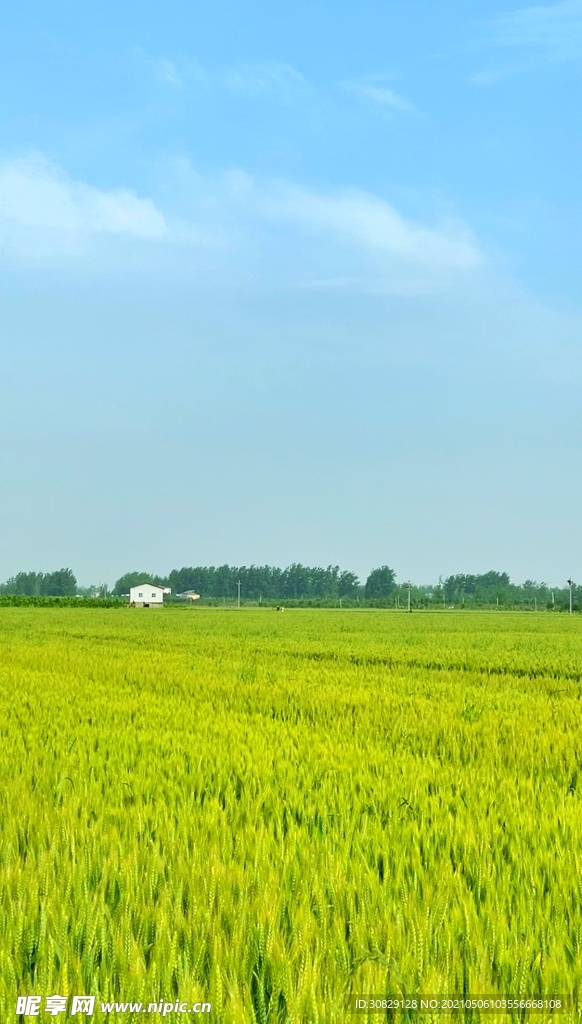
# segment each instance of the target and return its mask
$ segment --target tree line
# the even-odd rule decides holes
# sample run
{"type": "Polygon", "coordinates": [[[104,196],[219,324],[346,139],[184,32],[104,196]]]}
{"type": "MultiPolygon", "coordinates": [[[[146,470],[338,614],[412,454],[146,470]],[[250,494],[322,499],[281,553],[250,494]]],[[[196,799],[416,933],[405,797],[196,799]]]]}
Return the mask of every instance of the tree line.
{"type": "Polygon", "coordinates": [[[283,569],[273,566],[211,566],[185,567],[173,570],[166,576],[137,572],[125,573],[116,583],[113,590],[114,595],[128,594],[131,587],[143,582],[148,582],[171,588],[173,597],[188,591],[195,591],[204,599],[229,600],[238,593],[238,586],[240,582],[241,598],[251,601],[275,601],[296,600],[304,598],[337,600],[356,597],[362,588],[356,574],[348,570],[342,570],[339,566],[309,567],[295,563],[283,569]]]}
{"type": "MultiPolygon", "coordinates": [[[[554,587],[528,579],[522,584],[514,584],[507,573],[491,571],[481,575],[457,574],[440,581],[434,595],[438,601],[441,594],[446,605],[457,607],[480,607],[493,605],[503,607],[531,607],[550,608],[569,604],[569,586],[554,587]]],[[[576,600],[576,588],[574,588],[574,597],[576,600]]]]}
{"type": "Polygon", "coordinates": [[[20,572],[0,585],[0,596],[53,597],[67,597],[76,596],[78,592],[76,577],[70,568],[65,568],[48,573],[34,572],[20,572]]]}
{"type": "Polygon", "coordinates": [[[126,573],[115,584],[112,594],[120,596],[128,594],[131,587],[145,581],[172,588],[172,599],[187,591],[199,593],[202,601],[210,603],[232,602],[237,598],[239,582],[241,601],[256,603],[287,602],[354,605],[361,604],[384,607],[439,608],[550,608],[562,609],[569,604],[569,592],[567,586],[556,588],[529,580],[522,584],[512,584],[508,573],[492,571],[481,574],[455,574],[439,580],[438,584],[420,585],[397,581],[395,571],[386,565],[372,570],[363,584],[355,573],[336,566],[310,567],[294,563],[284,569],[272,566],[204,566],[175,569],[165,576],[139,572],[126,573]]]}
{"type": "MultiPolygon", "coordinates": [[[[202,603],[234,603],[240,593],[242,603],[272,603],[355,606],[359,605],[408,608],[510,608],[562,610],[569,606],[569,591],[567,586],[556,588],[530,580],[522,584],[512,584],[508,573],[492,571],[482,574],[456,574],[440,579],[436,586],[397,582],[395,572],[387,564],[372,570],[363,584],[353,571],[336,566],[314,567],[294,563],[285,568],[273,566],[202,566],[173,569],[165,576],[144,572],[128,572],[119,578],[111,591],[106,585],[80,587],[72,570],[65,568],[50,572],[20,572],[0,585],[0,597],[38,597],[102,599],[127,597],[132,586],[147,582],[170,587],[172,592],[168,602],[179,600],[179,595],[189,591],[199,593],[202,603]]],[[[574,587],[574,608],[578,609],[577,592],[574,587]]]]}

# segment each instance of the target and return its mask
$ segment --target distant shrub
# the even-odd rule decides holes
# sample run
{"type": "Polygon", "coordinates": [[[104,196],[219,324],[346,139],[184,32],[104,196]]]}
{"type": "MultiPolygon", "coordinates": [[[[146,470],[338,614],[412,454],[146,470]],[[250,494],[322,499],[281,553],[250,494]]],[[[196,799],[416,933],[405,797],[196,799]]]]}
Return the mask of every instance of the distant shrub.
{"type": "Polygon", "coordinates": [[[74,597],[70,596],[64,597],[34,596],[24,595],[9,595],[0,597],[0,607],[10,606],[15,607],[43,607],[100,608],[127,607],[127,602],[118,598],[106,598],[108,599],[74,597]]]}

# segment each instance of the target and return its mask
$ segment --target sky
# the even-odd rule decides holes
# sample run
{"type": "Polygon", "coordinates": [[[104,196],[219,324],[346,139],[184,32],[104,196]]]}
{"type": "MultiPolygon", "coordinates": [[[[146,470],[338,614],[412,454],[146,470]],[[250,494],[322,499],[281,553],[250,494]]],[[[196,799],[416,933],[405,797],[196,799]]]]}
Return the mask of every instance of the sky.
{"type": "Polygon", "coordinates": [[[400,578],[426,583],[456,572],[508,571],[515,581],[582,579],[581,537],[582,229],[581,136],[582,0],[522,7],[478,0],[333,0],[181,2],[28,2],[5,7],[0,22],[0,577],[70,566],[82,584],[114,582],[123,572],[208,564],[338,564],[365,577],[373,567],[389,563],[400,578]]]}

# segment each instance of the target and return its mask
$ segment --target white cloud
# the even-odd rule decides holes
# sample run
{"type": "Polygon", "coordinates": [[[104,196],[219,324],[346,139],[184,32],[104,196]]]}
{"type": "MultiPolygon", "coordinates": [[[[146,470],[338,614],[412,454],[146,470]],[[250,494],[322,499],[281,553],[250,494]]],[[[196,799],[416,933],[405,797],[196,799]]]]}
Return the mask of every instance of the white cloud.
{"type": "Polygon", "coordinates": [[[377,76],[367,76],[360,79],[345,83],[345,88],[355,95],[363,99],[371,101],[379,105],[403,112],[418,113],[417,108],[409,101],[397,93],[385,83],[391,80],[386,76],[375,75],[377,76]]]}
{"type": "Polygon", "coordinates": [[[156,62],[155,65],[156,72],[159,79],[169,84],[177,86],[181,84],[181,80],[175,65],[172,61],[165,59],[161,59],[156,62]]]}
{"type": "Polygon", "coordinates": [[[225,69],[214,76],[221,84],[230,91],[250,96],[254,96],[273,89],[286,90],[304,86],[306,83],[304,77],[289,64],[274,62],[243,64],[225,69]]]}
{"type": "Polygon", "coordinates": [[[23,248],[30,252],[36,237],[44,251],[47,233],[53,238],[60,235],[73,248],[83,236],[105,234],[123,235],[146,239],[160,239],[165,237],[167,230],[164,217],[150,198],[141,198],[129,189],[101,190],[91,185],[70,179],[59,169],[40,156],[0,161],[0,240],[9,243],[19,239],[23,248]]]}
{"type": "Polygon", "coordinates": [[[523,63],[517,64],[506,65],[479,72],[475,72],[468,76],[468,81],[478,85],[491,85],[528,69],[528,65],[523,63]]]}
{"type": "Polygon", "coordinates": [[[268,93],[289,93],[304,89],[307,85],[306,79],[289,63],[273,61],[243,63],[210,70],[195,62],[178,62],[165,58],[151,61],[157,79],[170,85],[199,90],[218,89],[240,96],[252,98],[268,93]]]}
{"type": "Polygon", "coordinates": [[[234,246],[239,251],[246,246],[256,255],[262,250],[264,271],[269,277],[286,264],[304,267],[313,281],[345,285],[370,284],[381,287],[383,279],[422,274],[423,280],[471,271],[483,265],[485,259],[473,234],[464,222],[451,217],[429,224],[403,215],[388,200],[358,189],[324,192],[286,182],[258,181],[242,170],[233,170],[212,181],[202,179],[187,167],[181,166],[183,206],[189,205],[189,224],[209,234],[220,225],[223,240],[236,239],[234,246]],[[283,256],[272,257],[274,246],[284,251],[283,256]]]}
{"type": "Polygon", "coordinates": [[[533,6],[513,10],[492,20],[485,26],[487,34],[485,45],[518,51],[523,55],[519,61],[503,66],[478,72],[470,76],[470,80],[478,84],[490,84],[517,73],[529,70],[543,64],[564,62],[582,57],[582,0],[563,0],[559,3],[533,6]]]}
{"type": "Polygon", "coordinates": [[[482,256],[472,235],[465,225],[455,222],[449,222],[431,227],[404,217],[388,202],[369,193],[353,189],[332,196],[286,185],[275,198],[267,198],[267,208],[275,215],[286,218],[313,231],[330,231],[346,244],[377,254],[387,254],[407,264],[436,272],[453,270],[462,271],[477,267],[482,261],[482,256]]]}
{"type": "Polygon", "coordinates": [[[0,249],[7,255],[50,260],[66,254],[87,254],[75,266],[121,272],[126,267],[158,268],[158,272],[215,279],[295,286],[350,288],[408,293],[431,289],[447,279],[474,269],[485,261],[470,230],[462,223],[451,219],[430,225],[403,215],[384,199],[356,188],[330,193],[283,182],[258,181],[243,170],[235,169],[212,178],[199,175],[184,159],[167,165],[163,176],[166,199],[162,205],[128,190],[102,190],[69,177],[40,156],[0,162],[0,249]],[[105,248],[90,240],[109,238],[105,248]],[[163,249],[150,242],[165,242],[163,249]]]}
{"type": "Polygon", "coordinates": [[[556,55],[566,56],[574,52],[579,53],[582,42],[582,0],[564,0],[560,3],[534,6],[515,10],[496,19],[493,23],[498,44],[509,46],[542,47],[551,51],[556,55]]]}

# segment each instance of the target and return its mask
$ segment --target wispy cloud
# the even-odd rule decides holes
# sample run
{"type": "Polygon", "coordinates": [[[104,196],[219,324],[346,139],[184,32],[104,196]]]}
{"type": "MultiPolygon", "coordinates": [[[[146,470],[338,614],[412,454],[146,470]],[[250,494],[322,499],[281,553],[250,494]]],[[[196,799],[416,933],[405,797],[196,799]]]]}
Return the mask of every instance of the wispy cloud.
{"type": "Polygon", "coordinates": [[[542,48],[555,57],[565,58],[582,53],[582,0],[564,0],[555,4],[534,6],[515,10],[498,18],[492,23],[494,34],[499,45],[542,48]]]}
{"type": "Polygon", "coordinates": [[[70,179],[64,172],[40,155],[24,158],[0,161],[0,243],[34,255],[35,249],[44,254],[50,235],[50,248],[76,249],[83,237],[94,235],[122,235],[144,239],[163,239],[167,234],[167,225],[163,215],[150,198],[141,198],[133,191],[124,189],[102,190],[86,183],[70,179]]]}
{"type": "Polygon", "coordinates": [[[225,69],[215,75],[216,80],[230,91],[246,95],[253,96],[272,90],[287,90],[305,86],[307,80],[289,64],[273,62],[254,64],[243,64],[230,68],[225,69]]]}
{"type": "Polygon", "coordinates": [[[162,59],[155,62],[155,69],[157,77],[162,81],[175,86],[182,84],[180,75],[174,63],[167,59],[162,59]]]}
{"type": "Polygon", "coordinates": [[[281,188],[278,195],[266,197],[266,208],[274,214],[291,220],[312,230],[333,233],[343,243],[379,254],[385,253],[407,264],[438,272],[452,270],[461,271],[474,268],[482,262],[482,257],[474,237],[464,224],[457,222],[445,223],[431,227],[404,217],[388,202],[367,192],[351,189],[335,194],[324,194],[287,185],[281,188]]]}
{"type": "Polygon", "coordinates": [[[160,81],[175,86],[194,88],[219,89],[240,96],[254,97],[270,93],[286,93],[303,89],[307,86],[306,79],[289,63],[273,61],[244,63],[211,69],[191,61],[185,62],[164,58],[153,61],[156,76],[160,81]]]}
{"type": "Polygon", "coordinates": [[[471,81],[481,84],[488,84],[543,64],[561,63],[582,58],[582,0],[563,0],[558,3],[525,7],[511,11],[492,20],[484,26],[484,45],[498,49],[520,53],[519,59],[503,65],[475,73],[469,77],[471,81]]]}
{"type": "Polygon", "coordinates": [[[527,70],[532,65],[522,62],[491,68],[483,71],[473,73],[468,76],[469,82],[479,85],[489,85],[494,84],[514,75],[527,70]]]}
{"type": "Polygon", "coordinates": [[[403,215],[384,198],[356,189],[326,192],[283,181],[257,180],[241,169],[208,177],[198,175],[186,160],[167,165],[164,173],[166,198],[164,204],[126,189],[102,190],[90,184],[72,179],[41,156],[0,162],[0,249],[5,257],[53,259],[67,254],[88,256],[87,267],[153,266],[152,260],[174,273],[213,274],[232,280],[253,274],[262,285],[275,280],[292,286],[333,287],[411,292],[473,270],[485,262],[477,242],[467,225],[453,220],[428,224],[403,215]],[[107,256],[90,240],[108,236],[107,256]],[[90,262],[89,253],[96,252],[97,263],[90,262]]]}
{"type": "Polygon", "coordinates": [[[392,80],[386,75],[371,75],[344,83],[344,87],[353,94],[363,99],[393,110],[412,113],[418,113],[417,109],[413,103],[396,93],[387,83],[392,80]]]}

